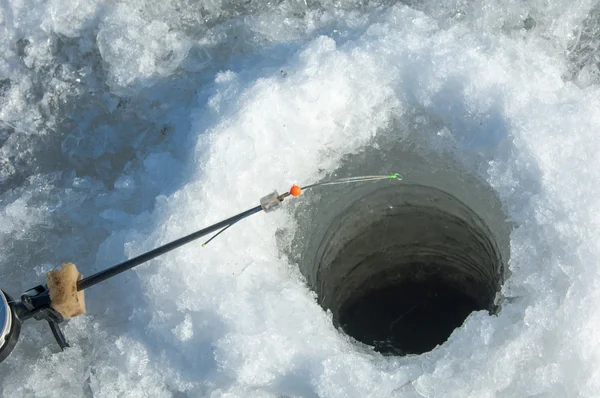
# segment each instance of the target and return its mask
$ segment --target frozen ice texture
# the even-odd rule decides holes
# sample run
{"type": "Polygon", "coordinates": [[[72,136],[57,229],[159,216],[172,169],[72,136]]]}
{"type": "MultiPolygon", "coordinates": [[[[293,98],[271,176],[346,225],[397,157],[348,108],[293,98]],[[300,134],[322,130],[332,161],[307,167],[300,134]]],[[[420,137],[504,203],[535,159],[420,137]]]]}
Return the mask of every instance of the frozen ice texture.
{"type": "Polygon", "coordinates": [[[286,189],[293,183],[310,183],[334,171],[346,154],[357,153],[382,137],[398,140],[417,151],[426,148],[447,153],[494,188],[512,222],[510,276],[503,288],[502,311],[496,317],[474,312],[446,343],[423,355],[400,358],[383,357],[336,331],[290,259],[283,255],[276,231],[294,234],[295,222],[291,210],[259,215],[240,223],[204,248],[194,243],[86,291],[87,314],[64,325],[71,347],[59,353],[45,324],[32,322],[24,325],[20,343],[7,361],[0,365],[0,389],[2,397],[124,396],[304,397],[471,396],[595,396],[600,386],[600,282],[599,259],[600,97],[597,10],[589,1],[416,1],[370,3],[346,0],[261,2],[110,1],[10,0],[0,4],[0,262],[3,289],[15,295],[41,282],[46,265],[72,261],[87,275],[252,206],[267,192],[286,189]]]}

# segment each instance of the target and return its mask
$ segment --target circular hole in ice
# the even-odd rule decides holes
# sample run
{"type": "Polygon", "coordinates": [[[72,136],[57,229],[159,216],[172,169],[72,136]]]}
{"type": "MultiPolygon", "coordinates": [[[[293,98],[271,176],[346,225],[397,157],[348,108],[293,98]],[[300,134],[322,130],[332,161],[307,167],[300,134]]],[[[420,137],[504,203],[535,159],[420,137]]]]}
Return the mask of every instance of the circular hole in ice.
{"type": "Polygon", "coordinates": [[[444,190],[431,186],[413,183],[382,184],[353,192],[351,200],[331,206],[319,207],[319,201],[313,206],[321,210],[312,210],[313,223],[328,225],[310,236],[300,266],[311,288],[317,293],[319,304],[332,313],[334,324],[355,339],[386,355],[421,354],[443,344],[455,329],[460,326],[472,311],[486,310],[493,314],[497,309],[494,301],[503,282],[505,247],[499,248],[495,233],[487,226],[484,218],[490,219],[490,214],[498,211],[495,200],[475,196],[479,211],[486,208],[489,201],[489,211],[483,219],[470,206],[444,190]]]}

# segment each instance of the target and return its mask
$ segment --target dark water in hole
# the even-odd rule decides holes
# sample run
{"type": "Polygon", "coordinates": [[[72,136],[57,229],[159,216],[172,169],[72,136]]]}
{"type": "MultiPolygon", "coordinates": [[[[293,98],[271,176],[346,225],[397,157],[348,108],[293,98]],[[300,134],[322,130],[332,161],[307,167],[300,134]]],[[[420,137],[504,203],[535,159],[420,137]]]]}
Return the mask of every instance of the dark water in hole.
{"type": "Polygon", "coordinates": [[[437,279],[428,279],[423,281],[407,282],[383,289],[369,292],[361,298],[342,309],[340,316],[340,322],[345,332],[363,343],[374,346],[376,351],[386,354],[398,355],[419,354],[429,351],[446,341],[454,329],[460,326],[471,312],[480,310],[475,301],[467,295],[437,279]]]}

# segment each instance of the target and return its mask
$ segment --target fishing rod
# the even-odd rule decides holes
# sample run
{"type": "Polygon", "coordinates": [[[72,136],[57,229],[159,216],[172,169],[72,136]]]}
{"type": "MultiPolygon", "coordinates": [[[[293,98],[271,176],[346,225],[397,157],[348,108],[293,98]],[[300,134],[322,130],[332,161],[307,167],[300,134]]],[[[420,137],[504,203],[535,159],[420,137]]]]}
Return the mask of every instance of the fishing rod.
{"type": "Polygon", "coordinates": [[[7,293],[0,289],[0,362],[4,361],[14,349],[18,340],[22,323],[29,319],[44,320],[48,322],[52,333],[61,350],[70,346],[58,324],[71,318],[85,313],[84,290],[137,266],[209,234],[216,232],[212,237],[202,244],[202,248],[238,222],[262,211],[266,213],[278,210],[286,197],[299,197],[303,191],[325,186],[387,180],[402,180],[401,175],[396,174],[353,177],[320,182],[305,186],[293,185],[289,191],[279,195],[276,190],[260,199],[260,204],[245,211],[149,251],[84,278],[73,263],[62,264],[61,268],[48,271],[46,284],[36,286],[24,292],[17,301],[7,293]]]}

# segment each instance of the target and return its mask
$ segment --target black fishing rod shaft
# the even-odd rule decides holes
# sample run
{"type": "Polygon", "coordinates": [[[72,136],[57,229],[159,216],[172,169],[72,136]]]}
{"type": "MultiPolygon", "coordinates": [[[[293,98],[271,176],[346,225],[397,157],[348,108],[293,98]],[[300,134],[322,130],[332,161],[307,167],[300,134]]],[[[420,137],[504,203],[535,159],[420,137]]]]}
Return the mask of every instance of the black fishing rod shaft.
{"type": "Polygon", "coordinates": [[[262,206],[259,205],[255,207],[215,224],[183,237],[152,250],[141,255],[118,264],[97,273],[89,276],[81,280],[77,283],[77,290],[81,291],[132,268],[148,261],[188,243],[194,240],[225,227],[231,224],[256,213],[262,210],[262,206]]]}

